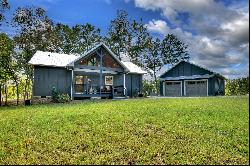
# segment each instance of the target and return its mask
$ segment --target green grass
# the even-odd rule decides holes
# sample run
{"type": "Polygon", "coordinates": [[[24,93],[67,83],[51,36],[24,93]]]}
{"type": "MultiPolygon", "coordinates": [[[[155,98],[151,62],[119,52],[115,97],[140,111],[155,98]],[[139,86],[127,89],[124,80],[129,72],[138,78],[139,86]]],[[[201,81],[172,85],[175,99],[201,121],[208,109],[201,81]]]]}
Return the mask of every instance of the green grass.
{"type": "Polygon", "coordinates": [[[66,104],[54,104],[14,107],[0,107],[0,164],[249,164],[249,110],[248,97],[209,97],[207,98],[180,98],[158,99],[135,99],[119,101],[106,100],[96,101],[88,101],[66,104]]]}

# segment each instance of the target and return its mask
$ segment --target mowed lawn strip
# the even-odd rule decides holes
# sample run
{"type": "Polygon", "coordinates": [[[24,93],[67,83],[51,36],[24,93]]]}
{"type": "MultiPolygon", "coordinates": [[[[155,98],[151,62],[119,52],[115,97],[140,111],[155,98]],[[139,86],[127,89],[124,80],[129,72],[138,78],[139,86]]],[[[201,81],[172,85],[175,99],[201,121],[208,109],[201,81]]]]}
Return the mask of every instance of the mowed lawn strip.
{"type": "Polygon", "coordinates": [[[13,107],[0,107],[0,164],[249,164],[249,110],[248,97],[207,97],[205,98],[176,98],[154,99],[109,100],[87,101],[64,104],[53,104],[13,107]]]}

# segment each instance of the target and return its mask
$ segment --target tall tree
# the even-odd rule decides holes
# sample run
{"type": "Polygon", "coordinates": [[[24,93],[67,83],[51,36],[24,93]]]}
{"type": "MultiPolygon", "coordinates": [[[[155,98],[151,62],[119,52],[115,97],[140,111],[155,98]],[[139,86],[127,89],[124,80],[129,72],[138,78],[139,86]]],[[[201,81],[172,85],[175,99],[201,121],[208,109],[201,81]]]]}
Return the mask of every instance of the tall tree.
{"type": "Polygon", "coordinates": [[[144,55],[142,60],[141,58],[142,65],[143,64],[145,65],[143,67],[153,76],[155,85],[155,89],[157,90],[157,74],[156,76],[157,71],[159,71],[163,65],[162,60],[160,54],[161,56],[161,42],[159,38],[153,39],[152,37],[148,39],[147,44],[147,51],[144,55]]]}
{"type": "Polygon", "coordinates": [[[179,40],[176,36],[172,34],[167,34],[162,41],[158,38],[154,39],[151,37],[147,40],[146,51],[140,59],[139,61],[142,65],[153,77],[155,85],[156,90],[158,89],[157,86],[157,77],[156,73],[165,65],[168,64],[172,65],[177,63],[180,61],[189,59],[189,57],[187,49],[187,45],[179,40]]]}
{"type": "Polygon", "coordinates": [[[27,90],[30,85],[30,81],[32,81],[33,77],[33,70],[32,66],[28,65],[28,62],[37,50],[46,51],[59,51],[59,42],[56,35],[53,30],[53,23],[48,17],[44,9],[40,8],[28,7],[23,8],[18,8],[14,14],[12,22],[13,26],[17,28],[19,32],[18,35],[14,36],[14,41],[15,47],[18,52],[16,59],[18,60],[18,64],[21,65],[23,70],[26,77],[25,94],[24,99],[28,98],[29,95],[27,90]]]}
{"type": "MultiPolygon", "coordinates": [[[[6,34],[2,33],[0,35],[0,100],[3,98],[2,97],[2,88],[5,87],[5,104],[7,104],[7,93],[6,89],[7,83],[10,78],[10,74],[9,69],[10,71],[11,56],[13,52],[13,45],[12,41],[6,34]]],[[[1,105],[1,101],[0,102],[0,106],[1,105]]]]}
{"type": "Polygon", "coordinates": [[[100,29],[88,23],[84,25],[81,25],[81,38],[84,40],[81,40],[81,46],[83,47],[84,51],[89,51],[87,50],[91,49],[91,45],[92,46],[96,43],[100,42],[102,39],[101,35],[100,34],[100,29]]]}
{"type": "Polygon", "coordinates": [[[128,45],[127,51],[131,62],[132,62],[140,66],[142,66],[140,59],[142,57],[146,50],[148,45],[147,45],[149,40],[151,40],[147,28],[143,23],[141,18],[140,21],[133,20],[132,25],[131,23],[132,31],[132,37],[129,42],[128,45]]]}
{"type": "Polygon", "coordinates": [[[132,35],[130,31],[130,23],[128,20],[128,14],[126,11],[122,10],[118,10],[117,12],[117,16],[113,21],[112,19],[108,30],[108,35],[106,39],[107,44],[108,44],[111,49],[118,57],[121,61],[122,54],[125,54],[126,52],[126,47],[131,39],[132,37],[132,35]]]}
{"type": "Polygon", "coordinates": [[[120,61],[125,54],[129,59],[131,61],[135,63],[140,64],[138,58],[144,50],[146,45],[145,41],[147,41],[148,36],[149,38],[149,33],[147,32],[147,28],[146,28],[143,23],[141,18],[140,21],[134,20],[129,20],[127,11],[122,10],[118,10],[117,15],[115,19],[111,21],[108,31],[107,37],[105,39],[106,42],[114,53],[116,53],[120,61]]]}
{"type": "Polygon", "coordinates": [[[58,24],[55,26],[55,30],[60,40],[60,46],[61,50],[63,53],[72,54],[82,54],[86,51],[90,49],[92,45],[101,41],[100,29],[88,23],[84,25],[80,25],[78,24],[72,27],[70,27],[67,25],[62,24],[58,24]]]}
{"type": "Polygon", "coordinates": [[[0,22],[5,19],[4,15],[4,11],[10,8],[9,4],[7,0],[0,0],[0,22]]]}
{"type": "Polygon", "coordinates": [[[161,48],[161,53],[163,64],[170,64],[172,65],[177,63],[180,61],[185,60],[189,60],[189,55],[187,50],[188,46],[180,40],[176,36],[172,34],[168,34],[167,37],[166,35],[162,41],[161,48]]]}

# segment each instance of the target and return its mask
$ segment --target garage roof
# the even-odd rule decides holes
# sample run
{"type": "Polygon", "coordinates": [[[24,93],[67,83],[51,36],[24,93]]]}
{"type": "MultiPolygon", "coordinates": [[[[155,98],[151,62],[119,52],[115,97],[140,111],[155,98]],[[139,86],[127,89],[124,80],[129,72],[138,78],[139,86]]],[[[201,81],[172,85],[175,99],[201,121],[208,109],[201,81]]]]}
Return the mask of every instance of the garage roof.
{"type": "MultiPolygon", "coordinates": [[[[160,74],[160,78],[168,72],[177,66],[181,63],[183,62],[188,63],[195,66],[204,70],[206,70],[214,74],[215,75],[216,75],[225,79],[225,77],[220,74],[210,70],[210,69],[207,68],[196,64],[192,63],[188,61],[181,61],[179,62],[173,66],[173,67],[169,69],[161,75],[160,74]]],[[[203,76],[202,78],[204,78],[203,76]]]]}

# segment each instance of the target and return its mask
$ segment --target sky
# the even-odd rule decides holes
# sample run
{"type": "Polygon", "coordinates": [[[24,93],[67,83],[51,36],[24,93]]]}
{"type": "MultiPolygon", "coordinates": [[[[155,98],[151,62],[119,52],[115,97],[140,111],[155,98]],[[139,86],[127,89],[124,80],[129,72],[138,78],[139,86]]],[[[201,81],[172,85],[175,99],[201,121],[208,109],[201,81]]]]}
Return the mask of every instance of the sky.
{"type": "MultiPolygon", "coordinates": [[[[42,7],[46,10],[47,14],[54,22],[58,22],[70,25],[90,23],[101,29],[101,34],[105,35],[111,20],[115,18],[117,10],[122,9],[127,11],[131,19],[138,19],[142,18],[145,25],[153,36],[162,38],[167,34],[172,33],[176,35],[189,46],[188,49],[190,56],[190,61],[194,63],[219,73],[228,78],[235,78],[249,75],[249,0],[9,0],[10,4],[11,10],[6,13],[6,19],[11,18],[12,13],[17,7],[24,6],[37,6],[42,7]]],[[[10,27],[3,25],[0,30],[12,35],[16,32],[10,27]]],[[[165,66],[157,73],[160,74],[165,71],[168,67],[165,66]]]]}

